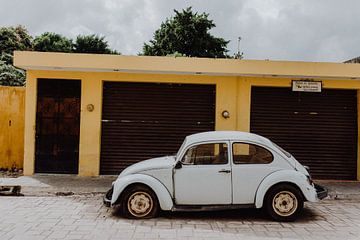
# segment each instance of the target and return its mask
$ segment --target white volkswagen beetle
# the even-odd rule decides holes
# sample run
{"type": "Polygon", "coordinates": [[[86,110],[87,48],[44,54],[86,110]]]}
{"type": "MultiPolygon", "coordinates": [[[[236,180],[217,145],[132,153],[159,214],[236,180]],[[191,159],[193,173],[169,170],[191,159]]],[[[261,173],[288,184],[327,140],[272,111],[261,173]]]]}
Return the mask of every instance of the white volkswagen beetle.
{"type": "Polygon", "coordinates": [[[233,131],[215,131],[195,134],[186,137],[176,156],[169,156],[151,159],[137,163],[125,169],[113,183],[111,188],[104,197],[104,203],[109,206],[120,205],[121,209],[125,216],[132,218],[148,218],[155,217],[160,210],[170,211],[209,210],[231,209],[247,207],[264,208],[273,219],[279,221],[294,221],[301,211],[305,201],[314,202],[327,196],[327,190],[313,183],[308,171],[291,155],[272,142],[268,139],[255,134],[233,131]]]}

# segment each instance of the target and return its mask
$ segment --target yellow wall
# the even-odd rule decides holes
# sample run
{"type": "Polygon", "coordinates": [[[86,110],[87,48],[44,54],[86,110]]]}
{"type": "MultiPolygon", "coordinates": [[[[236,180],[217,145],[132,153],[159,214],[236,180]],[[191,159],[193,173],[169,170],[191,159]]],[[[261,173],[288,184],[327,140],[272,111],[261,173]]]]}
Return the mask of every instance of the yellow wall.
{"type": "Polygon", "coordinates": [[[36,113],[37,91],[37,80],[32,72],[33,71],[27,71],[26,78],[25,111],[25,120],[24,153],[24,175],[31,175],[34,173],[35,161],[35,133],[36,113]]]}
{"type": "Polygon", "coordinates": [[[32,70],[27,72],[26,104],[26,117],[25,150],[24,175],[30,175],[34,174],[35,151],[35,145],[36,93],[36,78],[71,79],[81,79],[82,84],[80,127],[79,169],[79,175],[84,176],[99,176],[100,164],[101,119],[102,107],[102,89],[103,81],[122,81],[145,82],[182,83],[205,84],[212,84],[216,85],[217,94],[216,95],[216,124],[215,128],[218,130],[229,130],[236,129],[237,121],[237,77],[220,77],[172,75],[156,74],[142,74],[79,72],[43,71],[36,71],[32,70]],[[220,117],[223,110],[229,111],[231,116],[228,120],[220,117]],[[94,105],[94,111],[90,112],[86,110],[88,104],[94,105]]]}
{"type": "MultiPolygon", "coordinates": [[[[80,123],[81,121],[80,134],[79,167],[79,175],[84,176],[99,176],[100,162],[102,95],[102,89],[103,81],[119,81],[148,82],[210,84],[216,84],[216,130],[231,130],[250,131],[250,116],[251,86],[260,86],[291,87],[291,81],[295,78],[255,77],[217,76],[166,74],[150,74],[107,72],[56,71],[34,70],[29,70],[27,75],[26,104],[25,163],[25,174],[30,175],[34,173],[34,165],[36,101],[36,78],[43,78],[66,79],[81,79],[82,83],[81,110],[80,123]],[[221,115],[222,110],[227,110],[230,114],[230,118],[224,119],[221,115]],[[86,108],[88,104],[94,105],[94,111],[90,112],[86,108]]],[[[349,89],[356,89],[360,90],[360,82],[356,80],[322,80],[324,88],[349,89]]],[[[358,160],[358,178],[360,181],[360,157],[358,160]]]]}
{"type": "Polygon", "coordinates": [[[21,87],[10,87],[0,86],[0,168],[6,168],[8,169],[14,167],[19,168],[23,168],[24,140],[24,118],[25,88],[21,87]]]}
{"type": "Polygon", "coordinates": [[[99,159],[100,159],[101,122],[102,104],[102,82],[99,78],[88,76],[82,80],[81,101],[80,131],[79,165],[79,175],[84,176],[95,176],[99,175],[100,163],[99,159]],[[94,110],[91,112],[87,111],[87,107],[88,103],[94,105],[94,110]]]}
{"type": "Polygon", "coordinates": [[[262,76],[275,77],[273,76],[294,78],[298,77],[305,78],[336,79],[360,79],[360,64],[354,64],[335,63],[321,62],[306,62],[284,61],[248,60],[203,58],[175,57],[143,56],[110,55],[102,54],[77,54],[46,52],[22,51],[14,51],[14,66],[28,70],[51,70],[56,71],[61,70],[72,71],[95,72],[126,72],[140,73],[185,74],[189,75],[194,74],[226,76],[262,76]]]}

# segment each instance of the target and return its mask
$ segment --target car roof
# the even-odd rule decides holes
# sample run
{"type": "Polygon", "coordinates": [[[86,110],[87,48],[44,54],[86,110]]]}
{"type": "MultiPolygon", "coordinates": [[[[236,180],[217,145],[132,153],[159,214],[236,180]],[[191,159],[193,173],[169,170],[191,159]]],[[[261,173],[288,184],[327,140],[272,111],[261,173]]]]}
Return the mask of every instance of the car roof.
{"type": "Polygon", "coordinates": [[[208,132],[203,132],[190,135],[186,137],[187,146],[188,145],[190,145],[194,143],[208,141],[222,141],[226,140],[239,141],[248,141],[261,143],[265,144],[269,144],[271,141],[268,139],[259,135],[252,133],[237,131],[210,131],[208,132]]]}

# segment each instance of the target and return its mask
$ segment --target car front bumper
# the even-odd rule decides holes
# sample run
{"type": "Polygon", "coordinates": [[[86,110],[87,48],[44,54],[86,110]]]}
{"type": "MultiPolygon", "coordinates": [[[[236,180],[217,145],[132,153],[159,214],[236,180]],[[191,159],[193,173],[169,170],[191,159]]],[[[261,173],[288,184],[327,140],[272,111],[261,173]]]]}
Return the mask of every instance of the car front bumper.
{"type": "Polygon", "coordinates": [[[111,205],[111,201],[113,193],[113,187],[107,191],[103,198],[103,202],[105,206],[110,207],[111,205]]]}
{"type": "Polygon", "coordinates": [[[321,200],[322,199],[323,199],[328,196],[328,190],[324,187],[318,184],[314,184],[315,190],[316,188],[317,198],[321,200]]]}

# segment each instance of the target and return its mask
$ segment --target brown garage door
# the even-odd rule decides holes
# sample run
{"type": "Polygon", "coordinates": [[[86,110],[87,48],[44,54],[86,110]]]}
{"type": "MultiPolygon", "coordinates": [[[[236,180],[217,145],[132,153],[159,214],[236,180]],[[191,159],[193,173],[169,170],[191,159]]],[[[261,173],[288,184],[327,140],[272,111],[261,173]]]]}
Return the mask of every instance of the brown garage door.
{"type": "Polygon", "coordinates": [[[185,136],[194,133],[214,130],[215,106],[215,85],[147,83],[109,82],[104,82],[103,93],[103,103],[101,157],[100,170],[101,174],[117,174],[123,170],[127,166],[145,159],[167,155],[173,155],[179,148],[185,136]]]}
{"type": "Polygon", "coordinates": [[[266,136],[290,152],[302,163],[309,166],[313,177],[319,179],[338,179],[351,180],[356,179],[357,155],[357,92],[353,90],[324,90],[320,93],[315,93],[293,92],[288,88],[283,88],[253,87],[251,101],[251,132],[266,136]]]}

